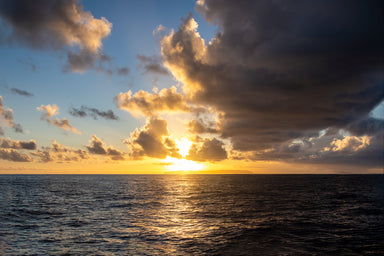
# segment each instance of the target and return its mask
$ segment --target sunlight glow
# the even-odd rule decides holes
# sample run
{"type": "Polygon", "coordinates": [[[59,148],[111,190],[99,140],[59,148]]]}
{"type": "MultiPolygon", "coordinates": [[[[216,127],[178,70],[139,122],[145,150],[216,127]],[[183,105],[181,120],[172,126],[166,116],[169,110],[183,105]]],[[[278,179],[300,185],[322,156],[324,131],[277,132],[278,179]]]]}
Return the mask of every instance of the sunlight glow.
{"type": "Polygon", "coordinates": [[[193,143],[186,138],[184,137],[182,137],[182,138],[176,141],[176,144],[179,149],[179,152],[182,156],[184,159],[188,154],[189,150],[193,143]]]}
{"type": "Polygon", "coordinates": [[[167,167],[166,165],[166,169],[170,171],[196,171],[205,169],[205,165],[204,164],[189,160],[185,159],[180,159],[174,158],[167,156],[163,161],[170,164],[167,167]]]}

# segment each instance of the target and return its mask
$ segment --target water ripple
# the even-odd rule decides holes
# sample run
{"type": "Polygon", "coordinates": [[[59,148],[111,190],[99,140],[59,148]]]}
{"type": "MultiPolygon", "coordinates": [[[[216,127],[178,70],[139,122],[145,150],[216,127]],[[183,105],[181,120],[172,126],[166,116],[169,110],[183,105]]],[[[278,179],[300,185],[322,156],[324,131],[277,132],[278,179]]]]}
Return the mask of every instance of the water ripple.
{"type": "Polygon", "coordinates": [[[384,251],[384,243],[382,237],[384,233],[384,175],[185,175],[0,175],[0,255],[331,255],[381,255],[384,251]]]}

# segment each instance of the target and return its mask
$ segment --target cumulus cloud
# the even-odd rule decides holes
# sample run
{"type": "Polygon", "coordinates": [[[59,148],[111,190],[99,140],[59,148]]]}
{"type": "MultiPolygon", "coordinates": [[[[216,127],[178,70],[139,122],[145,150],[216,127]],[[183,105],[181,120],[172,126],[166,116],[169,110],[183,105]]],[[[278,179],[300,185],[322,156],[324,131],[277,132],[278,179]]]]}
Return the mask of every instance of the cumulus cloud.
{"type": "Polygon", "coordinates": [[[0,159],[17,162],[32,162],[33,160],[30,156],[24,153],[22,153],[17,150],[10,148],[0,148],[0,159]]]}
{"type": "Polygon", "coordinates": [[[35,150],[36,148],[36,143],[34,140],[26,141],[20,141],[8,139],[2,138],[0,138],[0,148],[4,148],[19,149],[35,150]]]}
{"type": "Polygon", "coordinates": [[[141,90],[136,93],[132,96],[132,92],[120,93],[115,99],[118,108],[123,109],[129,111],[132,115],[140,114],[144,116],[153,116],[160,112],[187,112],[192,111],[192,107],[188,105],[185,98],[183,94],[177,92],[177,88],[174,86],[168,89],[163,89],[156,93],[151,93],[141,90]]]}
{"type": "Polygon", "coordinates": [[[103,17],[100,19],[94,18],[90,12],[84,11],[78,0],[60,0],[56,1],[46,0],[29,1],[27,0],[0,0],[0,17],[4,24],[8,25],[9,31],[7,39],[9,44],[19,43],[35,49],[47,49],[60,50],[66,52],[68,59],[67,64],[69,69],[75,72],[82,72],[90,68],[94,68],[96,63],[104,61],[101,51],[102,47],[102,40],[110,35],[111,31],[112,25],[108,20],[103,17]]]}
{"type": "Polygon", "coordinates": [[[118,150],[112,147],[113,146],[106,147],[104,143],[95,135],[93,135],[89,145],[87,146],[86,147],[90,153],[109,156],[112,160],[126,160],[125,153],[118,150]]]}
{"type": "Polygon", "coordinates": [[[5,123],[6,126],[8,126],[12,127],[15,132],[22,133],[23,131],[23,130],[20,124],[14,123],[13,118],[13,110],[9,108],[5,108],[3,105],[3,99],[1,95],[0,96],[0,135],[4,135],[4,131],[2,127],[3,124],[1,123],[5,123]]]}
{"type": "Polygon", "coordinates": [[[28,154],[18,151],[21,150],[35,150],[36,148],[36,143],[34,140],[26,141],[19,141],[10,139],[0,138],[0,159],[17,162],[32,162],[33,160],[28,154]]]}
{"type": "Polygon", "coordinates": [[[64,130],[69,131],[70,131],[77,134],[81,134],[81,132],[76,129],[76,128],[72,126],[66,118],[58,119],[57,117],[53,120],[53,116],[57,115],[59,110],[59,107],[55,104],[51,105],[50,104],[46,105],[42,105],[36,109],[41,112],[42,112],[42,115],[41,120],[45,120],[47,123],[52,124],[57,127],[64,130]]]}
{"type": "Polygon", "coordinates": [[[181,158],[181,156],[178,152],[175,142],[169,137],[169,133],[166,120],[155,117],[149,117],[147,121],[146,125],[140,129],[136,129],[135,131],[130,134],[130,139],[124,140],[124,143],[127,144],[130,150],[130,156],[136,159],[140,159],[146,156],[150,157],[163,159],[167,156],[181,158]]]}
{"type": "Polygon", "coordinates": [[[325,151],[338,151],[351,152],[355,152],[364,149],[368,146],[369,146],[371,138],[367,136],[363,136],[359,137],[355,136],[348,136],[342,139],[335,139],[330,143],[331,147],[329,147],[325,148],[325,151]]]}
{"type": "Polygon", "coordinates": [[[169,75],[169,74],[168,70],[164,67],[163,68],[162,62],[160,57],[154,56],[147,56],[138,54],[137,57],[137,58],[140,62],[140,68],[144,70],[145,73],[152,73],[162,75],[169,75]]]}
{"type": "Polygon", "coordinates": [[[200,144],[194,144],[192,145],[186,158],[190,160],[199,161],[210,161],[212,162],[227,159],[227,153],[224,147],[224,142],[220,141],[215,138],[211,139],[206,139],[200,144]]]}
{"type": "Polygon", "coordinates": [[[50,120],[54,115],[58,114],[59,108],[56,104],[51,105],[50,104],[46,105],[42,105],[39,107],[37,107],[37,110],[43,113],[41,119],[44,120],[50,120]]]}
{"type": "Polygon", "coordinates": [[[41,163],[42,162],[78,162],[90,158],[87,152],[87,151],[80,149],[75,149],[62,145],[58,143],[54,140],[51,146],[49,147],[43,147],[35,152],[31,153],[34,156],[40,158],[41,163]]]}
{"type": "Polygon", "coordinates": [[[153,30],[153,36],[156,36],[160,34],[165,32],[166,28],[166,27],[160,24],[160,25],[157,26],[155,30],[153,30]]]}
{"type": "Polygon", "coordinates": [[[72,115],[78,117],[85,117],[90,116],[94,119],[96,120],[99,117],[103,118],[107,120],[119,120],[119,117],[115,115],[115,113],[111,110],[107,110],[105,111],[94,108],[91,108],[86,106],[82,106],[79,108],[74,108],[72,107],[69,112],[72,115]]]}

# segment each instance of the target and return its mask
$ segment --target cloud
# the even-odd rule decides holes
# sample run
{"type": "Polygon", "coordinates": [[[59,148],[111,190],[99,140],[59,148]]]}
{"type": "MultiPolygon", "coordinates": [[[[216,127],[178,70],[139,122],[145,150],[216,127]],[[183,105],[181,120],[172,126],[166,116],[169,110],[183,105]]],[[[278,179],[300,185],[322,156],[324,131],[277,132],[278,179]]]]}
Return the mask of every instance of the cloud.
{"type": "Polygon", "coordinates": [[[70,131],[77,134],[81,134],[81,132],[76,129],[76,128],[72,126],[66,118],[58,119],[57,117],[53,120],[53,116],[58,114],[59,108],[56,104],[51,105],[49,104],[47,105],[40,105],[42,106],[35,108],[39,111],[43,113],[42,114],[41,120],[45,120],[47,123],[52,124],[57,127],[64,130],[70,131]]]}
{"type": "Polygon", "coordinates": [[[92,138],[90,142],[90,145],[86,146],[86,147],[90,153],[109,156],[112,160],[126,160],[125,153],[120,151],[116,149],[111,146],[107,147],[104,144],[96,135],[92,135],[92,138]]]}
{"type": "MultiPolygon", "coordinates": [[[[161,42],[161,51],[164,64],[178,81],[183,83],[183,91],[189,102],[197,105],[210,107],[221,114],[220,127],[221,137],[230,139],[233,149],[240,152],[259,152],[285,145],[295,139],[312,137],[321,130],[331,127],[338,129],[346,129],[360,120],[366,119],[370,111],[384,99],[382,61],[384,39],[381,35],[382,1],[321,1],[316,3],[301,1],[287,3],[272,1],[243,1],[198,1],[197,8],[207,20],[218,26],[218,31],[214,38],[207,44],[197,31],[198,25],[191,15],[184,19],[178,30],[164,36],[161,42]]],[[[359,129],[366,129],[361,124],[359,129]]],[[[379,122],[371,120],[371,124],[379,122]]]]}
{"type": "Polygon", "coordinates": [[[136,159],[141,159],[145,156],[156,158],[165,159],[168,155],[172,157],[181,158],[181,156],[178,152],[175,142],[169,137],[169,133],[166,120],[155,117],[149,117],[147,121],[146,125],[140,129],[136,129],[135,131],[131,133],[130,139],[124,140],[124,143],[127,144],[130,150],[130,156],[136,159]]]}
{"type": "Polygon", "coordinates": [[[22,153],[14,149],[10,148],[0,148],[0,159],[17,162],[32,162],[33,160],[29,155],[22,153]]]}
{"type": "Polygon", "coordinates": [[[28,68],[35,72],[38,71],[39,68],[37,64],[35,64],[34,60],[30,57],[29,57],[25,59],[19,59],[17,60],[28,68]]]}
{"type": "Polygon", "coordinates": [[[60,50],[67,53],[68,60],[67,64],[69,69],[75,72],[82,72],[87,69],[95,67],[96,62],[103,62],[101,50],[102,48],[102,40],[110,35],[111,31],[112,25],[108,20],[103,17],[99,19],[94,18],[90,12],[84,11],[82,5],[76,0],[61,0],[57,1],[43,0],[32,1],[24,0],[0,0],[0,17],[5,24],[8,25],[10,31],[7,39],[10,44],[19,43],[35,49],[47,49],[60,50]]]}
{"type": "Polygon", "coordinates": [[[84,106],[79,107],[81,108],[74,108],[72,107],[69,112],[72,115],[78,117],[85,117],[90,116],[97,120],[99,116],[100,117],[105,119],[108,120],[119,120],[119,117],[115,115],[115,113],[111,110],[103,111],[95,108],[91,108],[84,106]]]}
{"type": "Polygon", "coordinates": [[[17,150],[35,150],[36,148],[36,143],[34,140],[26,141],[20,141],[2,138],[0,138],[0,159],[17,162],[31,162],[34,160],[27,154],[23,153],[17,150]]]}
{"type": "Polygon", "coordinates": [[[47,105],[42,105],[39,107],[37,107],[37,110],[41,112],[43,112],[41,119],[44,120],[50,120],[53,116],[58,114],[59,108],[56,104],[51,105],[49,104],[47,105]]]}
{"type": "Polygon", "coordinates": [[[156,36],[165,32],[166,28],[166,27],[160,24],[160,25],[157,26],[155,30],[153,30],[153,36],[156,36]]]}
{"type": "Polygon", "coordinates": [[[72,126],[66,118],[63,118],[61,119],[56,118],[52,120],[48,123],[52,123],[55,126],[64,130],[70,131],[77,134],[81,134],[81,132],[76,129],[76,128],[72,126]]]}
{"type": "Polygon", "coordinates": [[[199,144],[194,144],[192,145],[186,158],[190,160],[199,161],[211,161],[211,162],[223,160],[227,159],[227,153],[224,147],[224,143],[220,141],[215,138],[211,139],[205,139],[201,145],[199,144]]]}
{"type": "Polygon", "coordinates": [[[352,152],[356,152],[360,150],[362,150],[369,146],[371,138],[367,136],[363,136],[359,137],[355,136],[346,136],[345,138],[341,139],[336,139],[336,138],[330,143],[331,147],[328,147],[323,150],[328,151],[335,151],[352,152]]]}
{"type": "Polygon", "coordinates": [[[384,120],[382,119],[378,119],[367,117],[369,118],[364,118],[350,123],[346,128],[346,130],[347,130],[354,134],[359,136],[364,135],[373,135],[379,133],[379,132],[384,130],[384,120]]]}
{"type": "Polygon", "coordinates": [[[14,123],[13,118],[13,110],[8,108],[6,109],[4,108],[3,103],[3,99],[1,95],[0,96],[0,135],[4,135],[4,131],[2,127],[1,128],[2,123],[2,119],[5,123],[7,127],[8,126],[12,127],[14,131],[19,133],[23,133],[23,130],[20,124],[18,124],[14,123]]]}
{"type": "MultiPolygon", "coordinates": [[[[67,56],[68,60],[67,65],[65,69],[66,72],[71,71],[79,73],[83,73],[85,71],[89,69],[93,69],[95,64],[100,57],[96,54],[96,56],[93,52],[87,51],[83,51],[79,53],[73,52],[69,52],[67,56]]],[[[100,64],[99,72],[100,71],[104,71],[100,64]]]]}
{"type": "MultiPolygon", "coordinates": [[[[380,64],[378,54],[381,49],[377,35],[376,16],[368,17],[367,23],[372,24],[372,32],[362,28],[353,12],[361,9],[353,4],[350,11],[336,12],[343,7],[328,2],[328,8],[334,8],[335,17],[332,12],[323,17],[320,9],[315,5],[290,5],[283,8],[274,2],[253,1],[242,5],[229,1],[217,5],[210,1],[206,1],[207,7],[205,14],[208,20],[216,20],[222,29],[207,47],[197,31],[197,23],[189,16],[180,27],[179,31],[172,33],[162,41],[162,51],[165,64],[178,79],[183,82],[190,97],[198,102],[213,106],[225,113],[225,122],[223,128],[223,136],[231,138],[235,148],[245,150],[263,148],[277,141],[283,142],[312,130],[321,129],[330,126],[343,126],[351,119],[366,115],[371,109],[383,99],[382,86],[375,77],[379,76],[380,64]],[[350,37],[356,37],[356,33],[367,33],[368,40],[349,41],[350,37]],[[338,38],[324,33],[336,33],[335,28],[345,31],[345,38],[338,38]],[[244,140],[249,140],[248,145],[243,149],[244,140]],[[277,18],[271,23],[271,14],[277,18]],[[302,11],[296,11],[300,7],[302,11]]],[[[362,10],[369,11],[369,6],[362,10]]]]}
{"type": "Polygon", "coordinates": [[[125,76],[129,74],[130,70],[128,67],[123,67],[121,68],[117,68],[116,71],[118,75],[120,75],[125,76]]]}
{"type": "Polygon", "coordinates": [[[118,108],[123,109],[129,111],[132,115],[140,114],[144,116],[151,116],[155,115],[160,112],[188,112],[192,111],[192,107],[188,105],[185,98],[183,94],[177,92],[177,88],[174,86],[168,89],[163,89],[156,93],[151,93],[141,90],[136,93],[132,96],[132,92],[120,93],[115,99],[116,104],[118,108]]]}
{"type": "Polygon", "coordinates": [[[263,150],[247,152],[231,151],[231,159],[248,159],[258,161],[282,161],[295,163],[324,164],[338,164],[354,166],[360,166],[373,167],[382,166],[384,162],[384,131],[380,131],[374,134],[368,135],[355,136],[344,130],[337,130],[329,129],[329,131],[323,131],[316,136],[300,138],[285,142],[263,150]]]}
{"type": "Polygon", "coordinates": [[[137,57],[137,58],[140,62],[140,68],[142,68],[143,69],[145,73],[152,73],[162,75],[169,75],[169,73],[167,69],[162,65],[161,59],[160,57],[152,56],[147,56],[138,54],[137,57]]]}
{"type": "Polygon", "coordinates": [[[218,133],[218,130],[214,128],[212,128],[210,127],[214,124],[207,124],[201,119],[194,119],[187,123],[187,125],[189,132],[197,134],[210,133],[218,133]]]}
{"type": "Polygon", "coordinates": [[[87,151],[80,149],[75,149],[67,147],[58,143],[54,140],[51,146],[49,147],[42,147],[42,149],[39,149],[35,152],[31,153],[32,155],[37,157],[40,158],[41,163],[42,162],[78,162],[90,158],[87,152],[87,151]]]}
{"type": "Polygon", "coordinates": [[[18,141],[9,139],[1,138],[0,139],[0,148],[4,148],[19,149],[35,150],[36,148],[36,143],[34,140],[26,141],[18,141]]]}
{"type": "Polygon", "coordinates": [[[104,148],[104,144],[100,139],[95,136],[97,135],[93,135],[92,138],[93,139],[89,142],[91,143],[90,146],[86,146],[89,152],[95,154],[100,154],[105,155],[107,154],[107,150],[104,148]]]}
{"type": "Polygon", "coordinates": [[[22,90],[15,88],[11,88],[10,91],[15,94],[17,94],[23,96],[29,97],[34,96],[33,94],[24,90],[22,90]]]}

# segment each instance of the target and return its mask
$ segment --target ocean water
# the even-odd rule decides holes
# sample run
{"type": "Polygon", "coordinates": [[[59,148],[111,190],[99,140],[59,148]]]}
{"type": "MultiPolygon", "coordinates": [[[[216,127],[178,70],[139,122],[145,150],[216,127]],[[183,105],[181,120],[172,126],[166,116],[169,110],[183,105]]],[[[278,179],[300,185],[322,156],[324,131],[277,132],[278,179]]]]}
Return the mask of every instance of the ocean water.
{"type": "Polygon", "coordinates": [[[384,255],[384,175],[0,175],[0,255],[384,255]]]}

